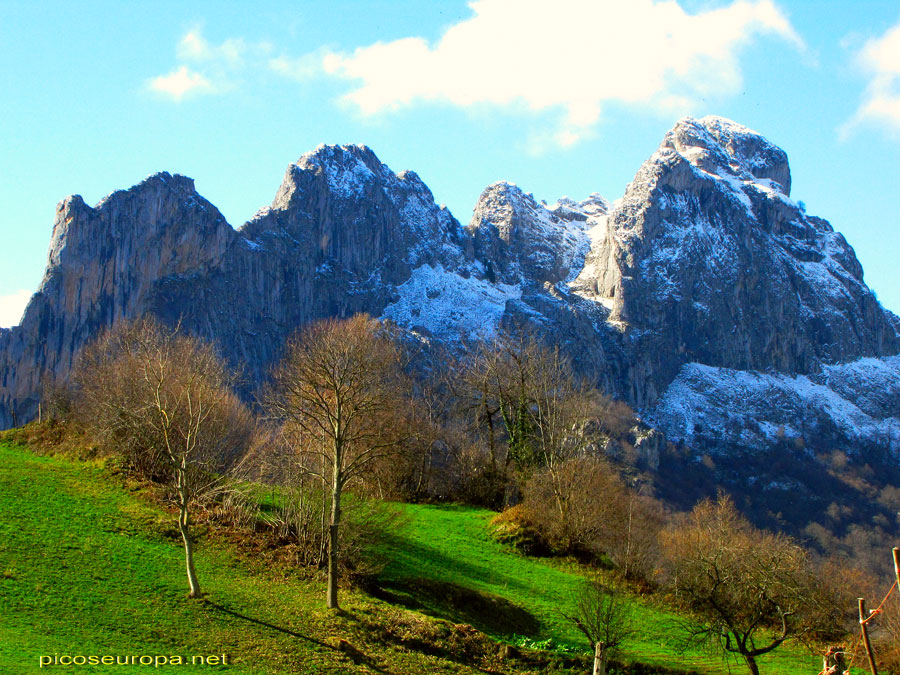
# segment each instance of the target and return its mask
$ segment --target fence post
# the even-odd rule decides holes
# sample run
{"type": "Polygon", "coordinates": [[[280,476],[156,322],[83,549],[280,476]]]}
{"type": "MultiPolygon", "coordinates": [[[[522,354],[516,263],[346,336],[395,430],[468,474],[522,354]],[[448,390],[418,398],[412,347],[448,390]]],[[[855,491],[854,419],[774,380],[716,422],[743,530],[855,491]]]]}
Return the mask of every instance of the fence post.
{"type": "Polygon", "coordinates": [[[868,634],[866,622],[865,602],[864,598],[858,598],[859,621],[861,630],[861,634],[868,658],[872,675],[878,675],[877,668],[868,634]]]}
{"type": "Polygon", "coordinates": [[[844,675],[848,672],[845,657],[846,646],[833,646],[828,648],[824,655],[823,670],[824,675],[844,675]]]}
{"type": "Polygon", "coordinates": [[[897,580],[897,585],[898,597],[900,597],[900,548],[894,547],[892,550],[895,571],[895,575],[897,580]]]}

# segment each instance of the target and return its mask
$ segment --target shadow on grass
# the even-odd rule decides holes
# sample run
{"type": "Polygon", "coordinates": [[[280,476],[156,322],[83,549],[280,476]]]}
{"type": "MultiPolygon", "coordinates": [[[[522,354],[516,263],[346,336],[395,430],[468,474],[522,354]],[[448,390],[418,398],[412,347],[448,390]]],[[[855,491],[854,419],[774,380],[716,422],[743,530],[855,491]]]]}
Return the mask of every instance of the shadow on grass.
{"type": "Polygon", "coordinates": [[[381,577],[392,584],[396,579],[412,576],[411,571],[431,568],[434,572],[430,576],[443,578],[452,577],[469,579],[475,582],[505,588],[512,588],[524,593],[533,593],[536,589],[516,577],[501,572],[489,564],[481,564],[453,557],[435,547],[423,543],[393,535],[385,537],[384,553],[390,561],[381,577]],[[405,559],[414,561],[412,565],[405,564],[405,559]]]}
{"type": "Polygon", "coordinates": [[[335,649],[333,646],[316,639],[271,623],[245,615],[208,600],[205,600],[206,604],[211,607],[230,616],[256,624],[311,643],[330,649],[335,649]]]}
{"type": "Polygon", "coordinates": [[[401,581],[384,581],[372,594],[388,602],[428,613],[459,623],[469,624],[488,634],[510,637],[514,635],[536,635],[540,629],[540,622],[532,613],[502,597],[449,582],[425,578],[408,578],[401,581]]]}
{"type": "Polygon", "coordinates": [[[415,622],[407,624],[386,625],[361,617],[358,620],[360,627],[383,644],[411,652],[430,655],[465,666],[483,673],[495,673],[495,670],[485,668],[481,663],[492,658],[496,651],[494,642],[470,626],[453,624],[445,622],[432,626],[423,626],[415,622]]]}
{"type": "Polygon", "coordinates": [[[206,600],[206,604],[214,609],[233,617],[300,639],[346,656],[357,665],[364,665],[376,672],[389,675],[389,672],[380,666],[372,659],[359,650],[343,640],[339,641],[337,646],[326,643],[307,635],[255,618],[245,615],[213,602],[206,600]]]}

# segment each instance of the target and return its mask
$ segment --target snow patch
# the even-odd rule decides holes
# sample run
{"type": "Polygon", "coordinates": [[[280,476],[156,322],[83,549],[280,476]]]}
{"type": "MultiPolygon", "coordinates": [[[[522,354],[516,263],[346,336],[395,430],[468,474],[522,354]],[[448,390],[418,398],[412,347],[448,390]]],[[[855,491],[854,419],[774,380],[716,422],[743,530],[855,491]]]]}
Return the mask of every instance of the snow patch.
{"type": "Polygon", "coordinates": [[[366,185],[375,178],[374,174],[359,156],[359,152],[368,152],[366,146],[319,146],[313,151],[302,156],[293,166],[300,170],[315,168],[321,169],[325,174],[330,190],[335,194],[346,197],[359,197],[363,195],[366,185]]]}
{"type": "Polygon", "coordinates": [[[521,298],[521,289],[519,285],[495,284],[473,277],[465,278],[440,266],[422,265],[413,271],[411,277],[397,289],[399,299],[386,307],[382,315],[401,326],[415,330],[424,329],[433,335],[441,337],[489,338],[494,336],[508,301],[521,298]]]}
{"type": "Polygon", "coordinates": [[[671,439],[691,442],[697,437],[735,444],[751,449],[762,449],[781,439],[802,438],[805,432],[820,433],[823,426],[830,427],[852,441],[870,441],[877,438],[896,447],[900,442],[900,356],[881,359],[867,358],[844,364],[825,367],[820,375],[797,376],[736,370],[691,363],[685,365],[660,399],[651,416],[671,439]],[[860,386],[864,382],[867,399],[859,399],[860,386]],[[804,420],[805,430],[796,428],[797,420],[804,420]]]}
{"type": "Polygon", "coordinates": [[[662,235],[655,241],[651,254],[639,263],[642,275],[655,281],[655,296],[658,301],[681,300],[680,285],[676,282],[683,270],[702,259],[709,270],[725,287],[736,279],[739,242],[729,228],[713,225],[699,208],[691,208],[690,197],[684,193],[668,196],[666,206],[671,212],[661,224],[662,235]]]}
{"type": "Polygon", "coordinates": [[[724,174],[712,173],[701,168],[692,165],[695,172],[709,177],[723,185],[727,186],[728,193],[735,197],[745,210],[750,217],[755,219],[755,213],[750,199],[747,195],[743,188],[745,182],[749,183],[750,181],[745,181],[738,177],[730,174],[724,174]]]}

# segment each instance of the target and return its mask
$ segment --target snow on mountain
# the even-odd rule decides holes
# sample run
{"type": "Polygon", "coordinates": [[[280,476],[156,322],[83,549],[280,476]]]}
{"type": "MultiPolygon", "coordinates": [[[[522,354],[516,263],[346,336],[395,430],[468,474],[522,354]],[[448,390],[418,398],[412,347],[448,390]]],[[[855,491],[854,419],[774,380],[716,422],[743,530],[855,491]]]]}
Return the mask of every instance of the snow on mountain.
{"type": "Polygon", "coordinates": [[[318,169],[324,171],[331,191],[336,195],[346,197],[359,197],[364,193],[366,185],[375,178],[375,174],[365,161],[368,155],[375,156],[366,146],[330,146],[322,144],[312,151],[301,156],[293,166],[300,170],[318,169]]]}
{"type": "Polygon", "coordinates": [[[409,280],[395,289],[399,298],[384,309],[382,317],[416,332],[446,340],[472,339],[488,339],[493,337],[504,313],[507,301],[521,298],[521,286],[496,283],[446,270],[441,266],[422,265],[413,271],[409,280]]]}
{"type": "Polygon", "coordinates": [[[289,165],[274,199],[236,233],[194,189],[192,180],[161,173],[128,190],[114,192],[93,210],[74,197],[60,204],[44,286],[27,308],[21,326],[0,334],[0,421],[10,422],[13,406],[22,420],[36,410],[39,383],[46,374],[65,375],[78,348],[115,319],[151,312],[213,341],[257,383],[263,381],[287,334],[317,318],[367,312],[454,348],[464,340],[493,337],[499,327],[534,331],[562,348],[607,391],[652,416],[675,438],[711,439],[723,428],[746,444],[773,442],[780,432],[806,434],[813,419],[824,436],[881,437],[898,416],[900,319],[883,310],[866,284],[852,248],[826,221],[808,215],[790,198],[791,178],[786,153],[759,134],[721,117],[679,120],[618,199],[611,203],[596,193],[581,202],[564,197],[548,206],[510,182],[495,182],[483,191],[464,229],[413,171],[393,172],[365,145],[320,146],[289,165]]]}
{"type": "MultiPolygon", "coordinates": [[[[537,203],[531,194],[527,194],[515,185],[507,182],[498,182],[485,189],[477,203],[467,230],[473,238],[476,257],[484,262],[489,275],[506,283],[556,284],[573,278],[584,264],[584,258],[590,247],[588,215],[581,205],[571,200],[560,201],[552,207],[537,203]]],[[[598,196],[585,202],[586,208],[596,211],[602,209],[605,202],[598,196]]]]}
{"type": "Polygon", "coordinates": [[[717,442],[718,447],[737,446],[752,450],[762,450],[779,441],[795,439],[813,440],[817,437],[842,438],[852,442],[844,448],[852,451],[854,442],[869,442],[881,440],[886,447],[900,448],[900,356],[881,359],[865,358],[844,364],[828,366],[821,374],[792,376],[778,373],[764,373],[718,368],[697,363],[686,364],[668,388],[651,414],[653,421],[665,430],[670,439],[685,441],[690,445],[700,440],[717,442]]]}

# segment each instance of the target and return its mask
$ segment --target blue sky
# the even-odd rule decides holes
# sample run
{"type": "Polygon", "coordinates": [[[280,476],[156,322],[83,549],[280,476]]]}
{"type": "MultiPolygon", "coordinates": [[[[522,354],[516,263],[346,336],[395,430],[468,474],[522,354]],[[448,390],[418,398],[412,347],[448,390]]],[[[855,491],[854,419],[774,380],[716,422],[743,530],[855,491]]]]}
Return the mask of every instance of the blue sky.
{"type": "Polygon", "coordinates": [[[793,196],[844,234],[863,263],[867,281],[887,307],[900,314],[898,198],[900,135],[900,8],[895,1],[735,0],[712,1],[500,0],[421,2],[153,2],[0,2],[0,310],[0,325],[14,325],[43,273],[56,202],[75,192],[91,204],[160,170],[187,174],[236,228],[272,200],[288,163],[321,143],[366,143],[394,170],[414,169],[462,223],[467,223],[478,195],[490,182],[509,180],[549,202],[563,195],[580,199],[595,191],[615,200],[680,116],[723,115],[761,132],[788,152],[793,172],[793,196]]]}

